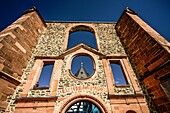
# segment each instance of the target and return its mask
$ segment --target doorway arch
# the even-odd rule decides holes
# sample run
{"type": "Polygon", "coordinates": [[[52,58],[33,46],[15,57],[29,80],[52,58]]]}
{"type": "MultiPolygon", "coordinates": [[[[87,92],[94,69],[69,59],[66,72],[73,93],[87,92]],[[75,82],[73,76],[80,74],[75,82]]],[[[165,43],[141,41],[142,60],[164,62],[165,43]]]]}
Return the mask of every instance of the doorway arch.
{"type": "Polygon", "coordinates": [[[71,97],[64,101],[64,102],[60,108],[59,111],[59,113],[66,113],[69,108],[73,105],[78,102],[89,102],[96,106],[100,111],[102,113],[111,113],[107,110],[109,109],[104,105],[106,104],[103,104],[103,102],[95,97],[92,96],[87,94],[78,94],[80,95],[76,95],[71,97]]]}
{"type": "Polygon", "coordinates": [[[79,101],[75,103],[70,106],[66,111],[66,113],[80,113],[78,112],[83,113],[101,113],[101,110],[97,107],[99,106],[97,106],[91,102],[89,101],[79,101]]]}

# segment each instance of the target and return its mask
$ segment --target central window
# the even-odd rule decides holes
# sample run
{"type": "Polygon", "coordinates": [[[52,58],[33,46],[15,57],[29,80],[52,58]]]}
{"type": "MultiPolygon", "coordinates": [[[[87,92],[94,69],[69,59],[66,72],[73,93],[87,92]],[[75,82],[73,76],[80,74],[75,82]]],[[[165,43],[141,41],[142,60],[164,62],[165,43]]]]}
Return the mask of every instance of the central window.
{"type": "Polygon", "coordinates": [[[76,26],[76,27],[71,29],[69,35],[67,49],[69,49],[77,45],[82,43],[93,48],[97,50],[96,38],[94,32],[94,30],[93,29],[86,26],[80,25],[81,26],[76,26]]]}
{"type": "Polygon", "coordinates": [[[77,102],[70,106],[66,112],[67,113],[102,113],[100,109],[94,104],[88,101],[80,101],[78,102],[77,102]]]}
{"type": "Polygon", "coordinates": [[[77,55],[79,56],[74,57],[72,61],[71,67],[71,71],[73,75],[75,78],[84,79],[88,78],[92,76],[94,72],[94,66],[93,61],[91,57],[87,55],[77,55]]]}

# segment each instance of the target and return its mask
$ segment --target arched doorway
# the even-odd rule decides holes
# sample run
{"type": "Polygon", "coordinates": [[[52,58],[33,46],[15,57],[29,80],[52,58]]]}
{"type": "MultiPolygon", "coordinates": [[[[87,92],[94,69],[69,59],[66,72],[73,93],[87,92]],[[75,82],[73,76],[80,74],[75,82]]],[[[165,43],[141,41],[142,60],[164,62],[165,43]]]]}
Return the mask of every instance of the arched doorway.
{"type": "Polygon", "coordinates": [[[79,101],[73,104],[67,109],[66,113],[102,113],[100,109],[93,103],[89,101],[79,101]]]}
{"type": "Polygon", "coordinates": [[[108,106],[107,108],[101,99],[100,101],[100,99],[87,94],[78,94],[73,96],[72,96],[64,101],[59,110],[59,113],[111,113],[108,110],[108,106]]]}

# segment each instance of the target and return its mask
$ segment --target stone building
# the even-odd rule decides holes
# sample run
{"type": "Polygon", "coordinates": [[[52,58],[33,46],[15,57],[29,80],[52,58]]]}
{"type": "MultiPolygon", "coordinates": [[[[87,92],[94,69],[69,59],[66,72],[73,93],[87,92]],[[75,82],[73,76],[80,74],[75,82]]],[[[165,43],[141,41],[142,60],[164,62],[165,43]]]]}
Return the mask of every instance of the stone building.
{"type": "Polygon", "coordinates": [[[41,113],[71,113],[79,111],[80,112],[91,113],[138,113],[161,112],[170,112],[170,91],[169,85],[170,81],[169,77],[170,71],[170,43],[161,36],[137,16],[137,14],[128,8],[125,10],[117,23],[87,22],[45,22],[35,8],[32,8],[23,13],[23,15],[0,33],[0,84],[0,108],[1,112],[18,113],[41,113]],[[94,34],[96,48],[86,44],[80,43],[70,48],[68,48],[70,34],[78,31],[86,31],[94,34]],[[77,66],[79,70],[75,75],[72,71],[73,60],[80,56],[85,56],[91,59],[93,65],[92,68],[93,72],[91,74],[86,72],[87,70],[82,65],[81,67],[77,66]],[[47,86],[41,85],[40,78],[43,76],[47,77],[42,80],[49,81],[47,86]],[[48,70],[47,74],[41,74],[47,71],[43,70],[48,70]]]}

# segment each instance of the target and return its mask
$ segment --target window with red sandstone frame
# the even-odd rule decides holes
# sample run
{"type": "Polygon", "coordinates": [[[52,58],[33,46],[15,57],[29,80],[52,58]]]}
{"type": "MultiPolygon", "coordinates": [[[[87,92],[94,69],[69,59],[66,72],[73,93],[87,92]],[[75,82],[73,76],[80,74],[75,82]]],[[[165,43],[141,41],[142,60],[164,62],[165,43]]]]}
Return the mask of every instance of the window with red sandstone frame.
{"type": "Polygon", "coordinates": [[[49,87],[52,73],[54,65],[54,62],[44,62],[44,64],[40,75],[37,85],[36,83],[36,87],[49,87]]]}
{"type": "Polygon", "coordinates": [[[128,85],[128,83],[124,73],[121,65],[119,61],[115,62],[110,62],[110,65],[114,79],[115,85],[119,85],[117,86],[122,85],[128,85]]]}
{"type": "Polygon", "coordinates": [[[67,49],[69,49],[81,43],[82,43],[93,48],[97,50],[96,38],[95,37],[94,33],[92,33],[88,31],[74,31],[76,32],[72,32],[69,36],[68,42],[67,49]]]}

